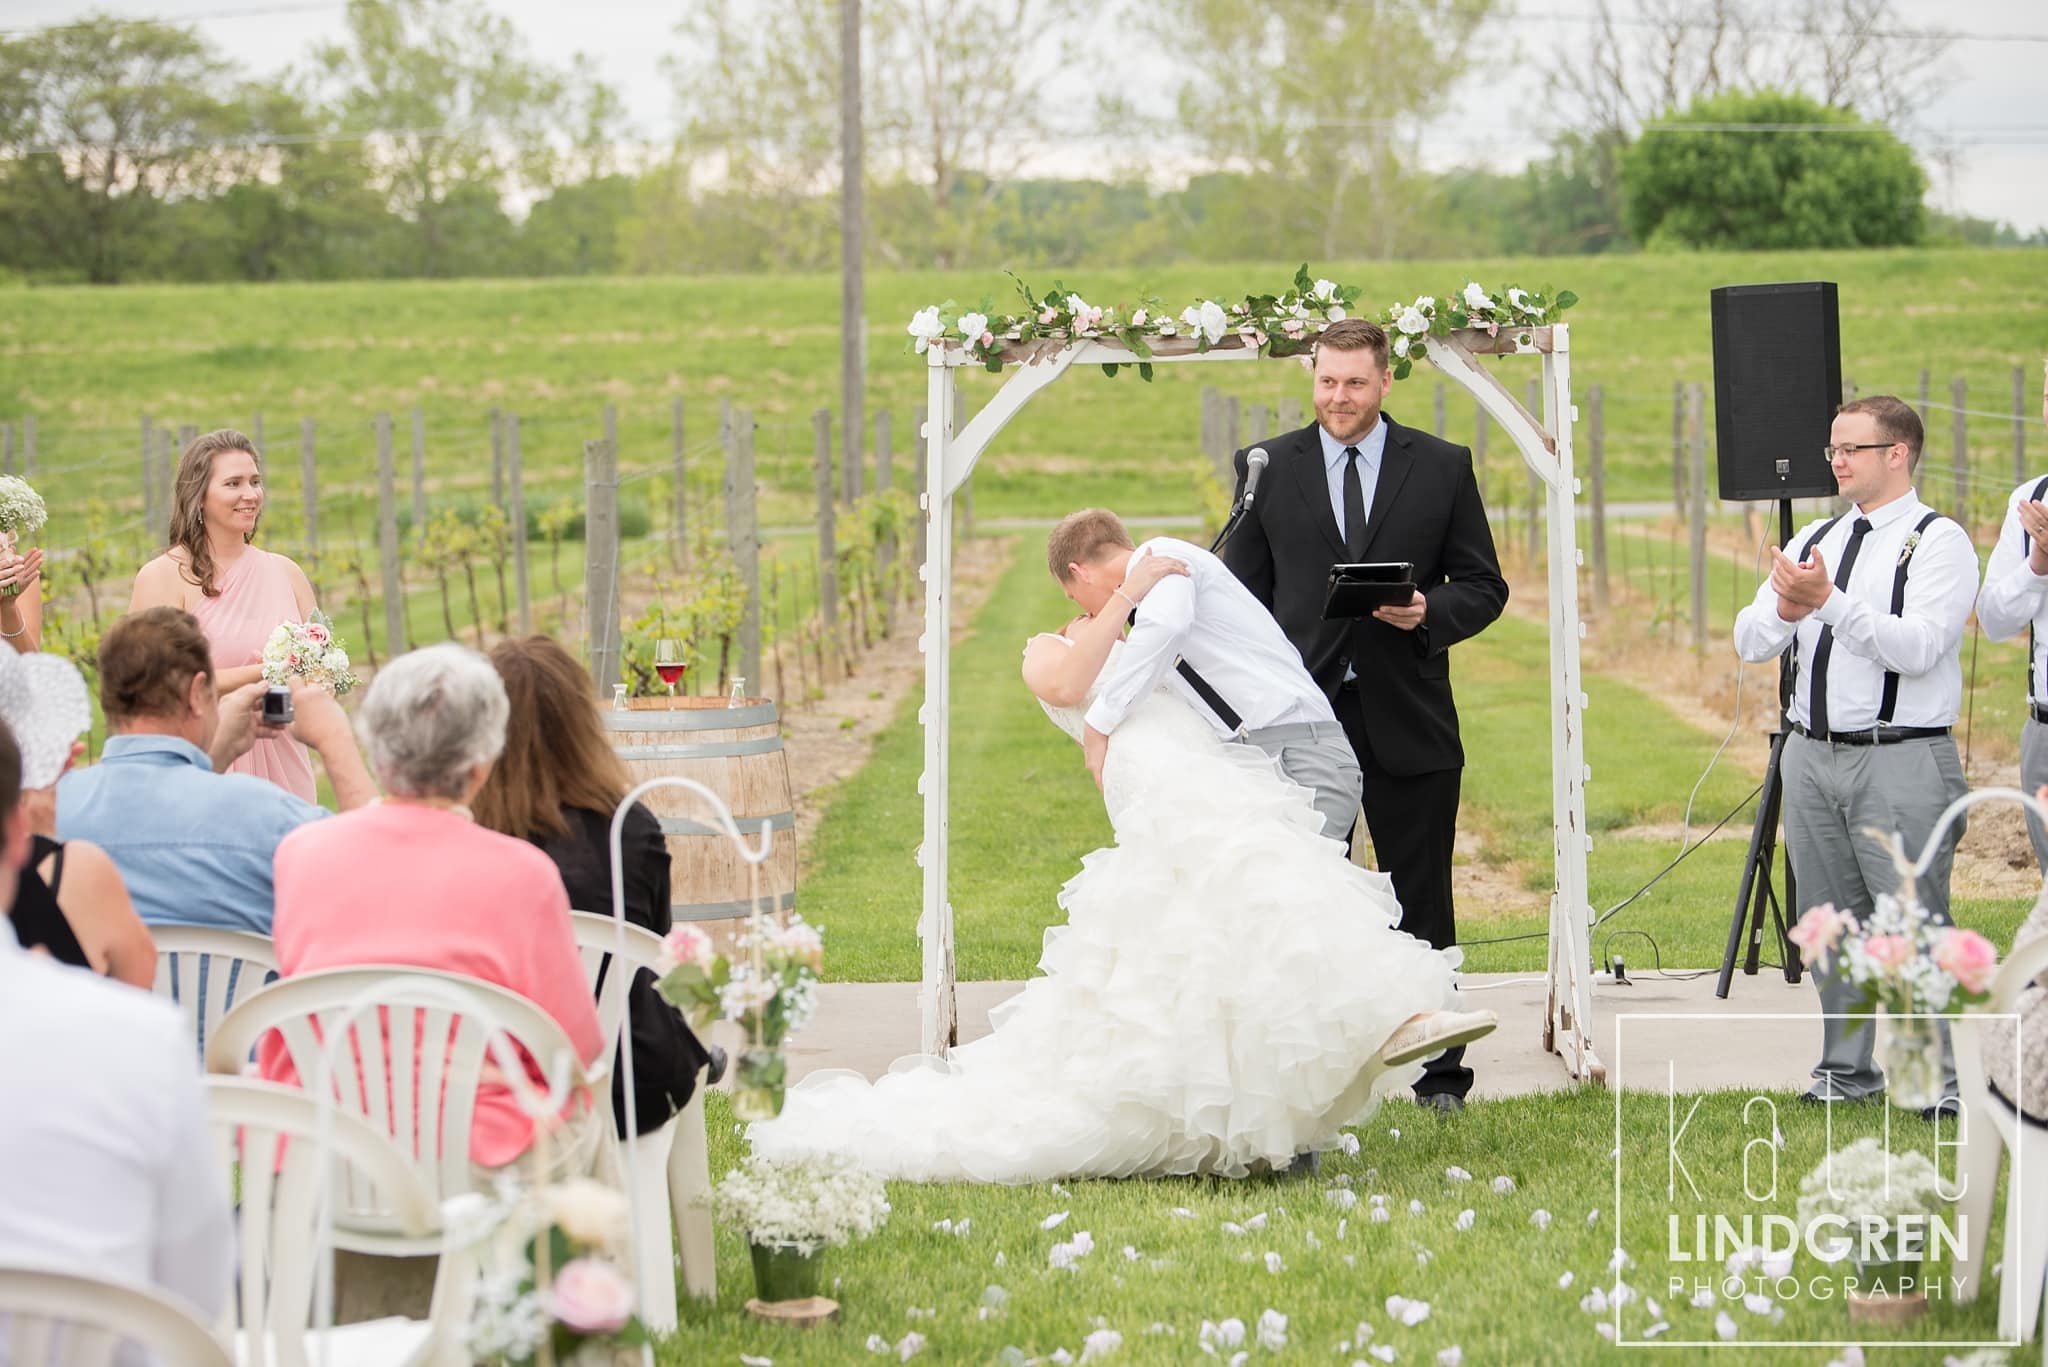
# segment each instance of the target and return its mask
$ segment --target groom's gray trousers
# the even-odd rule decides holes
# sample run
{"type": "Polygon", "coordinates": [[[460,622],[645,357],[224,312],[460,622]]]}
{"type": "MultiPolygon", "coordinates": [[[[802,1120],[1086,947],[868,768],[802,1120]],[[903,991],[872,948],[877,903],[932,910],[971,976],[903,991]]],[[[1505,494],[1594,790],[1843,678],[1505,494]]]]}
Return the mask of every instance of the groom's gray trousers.
{"type": "Polygon", "coordinates": [[[1340,722],[1290,723],[1245,731],[1237,740],[1263,750],[1277,760],[1284,775],[1312,792],[1316,810],[1324,819],[1323,834],[1339,841],[1347,840],[1358,813],[1362,794],[1362,771],[1340,722]]]}

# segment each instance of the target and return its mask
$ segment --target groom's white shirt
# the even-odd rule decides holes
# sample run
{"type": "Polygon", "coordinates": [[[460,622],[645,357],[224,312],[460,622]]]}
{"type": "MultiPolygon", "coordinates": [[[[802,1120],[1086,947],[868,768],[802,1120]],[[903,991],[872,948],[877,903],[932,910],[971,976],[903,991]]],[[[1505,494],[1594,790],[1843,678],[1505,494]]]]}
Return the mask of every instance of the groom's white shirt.
{"type": "Polygon", "coordinates": [[[1335,722],[1334,711],[1271,614],[1217,557],[1191,543],[1163,536],[1139,544],[1133,558],[1155,551],[1185,561],[1190,575],[1165,577],[1146,595],[1116,669],[1086,713],[1086,723],[1104,735],[1112,734],[1134,705],[1163,682],[1227,737],[1232,733],[1173,666],[1183,657],[1237,713],[1249,730],[1290,723],[1335,722]]]}

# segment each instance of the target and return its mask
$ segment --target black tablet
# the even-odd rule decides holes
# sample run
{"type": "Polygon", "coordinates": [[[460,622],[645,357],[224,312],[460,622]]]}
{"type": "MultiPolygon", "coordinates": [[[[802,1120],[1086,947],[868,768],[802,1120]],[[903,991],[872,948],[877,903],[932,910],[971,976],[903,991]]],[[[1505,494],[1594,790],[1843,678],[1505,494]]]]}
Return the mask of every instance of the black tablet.
{"type": "Polygon", "coordinates": [[[1383,604],[1407,604],[1415,594],[1414,565],[1410,562],[1335,563],[1331,568],[1325,605],[1322,615],[1325,620],[1366,617],[1383,604]]]}

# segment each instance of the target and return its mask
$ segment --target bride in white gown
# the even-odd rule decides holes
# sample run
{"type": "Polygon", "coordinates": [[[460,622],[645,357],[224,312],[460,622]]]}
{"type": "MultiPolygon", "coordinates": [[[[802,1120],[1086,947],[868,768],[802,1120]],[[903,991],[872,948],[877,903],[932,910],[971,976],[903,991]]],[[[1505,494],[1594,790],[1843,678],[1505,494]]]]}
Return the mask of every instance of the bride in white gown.
{"type": "MultiPolygon", "coordinates": [[[[1336,1145],[1340,1129],[1367,1116],[1383,1095],[1408,1090],[1428,1055],[1491,1029],[1491,1018],[1457,1012],[1456,950],[1440,951],[1396,929],[1400,910],[1385,876],[1354,866],[1325,834],[1307,792],[1282,776],[1271,756],[1249,746],[1226,744],[1184,701],[1162,688],[1143,700],[1117,730],[1103,769],[1103,793],[1117,843],[1089,854],[1058,895],[1067,923],[1046,930],[1039,976],[990,1013],[992,1032],[941,1057],[907,1056],[874,1084],[850,1070],[818,1071],[790,1090],[782,1115],[749,1130],[755,1153],[781,1159],[833,1152],[899,1180],[1013,1183],[1066,1177],[1239,1176],[1336,1145]]],[[[1078,742],[1088,701],[1116,667],[1122,623],[1096,617],[1029,642],[1024,673],[1052,720],[1078,742]]],[[[1133,563],[1125,595],[1135,600],[1175,564],[1147,556],[1133,563]]]]}

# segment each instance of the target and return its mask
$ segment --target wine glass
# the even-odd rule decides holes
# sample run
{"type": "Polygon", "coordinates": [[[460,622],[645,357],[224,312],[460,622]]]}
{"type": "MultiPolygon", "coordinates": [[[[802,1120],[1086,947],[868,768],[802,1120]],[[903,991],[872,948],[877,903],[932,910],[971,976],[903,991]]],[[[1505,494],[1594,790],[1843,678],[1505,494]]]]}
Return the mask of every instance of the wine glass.
{"type": "Polygon", "coordinates": [[[668,687],[671,698],[675,697],[675,685],[682,677],[687,667],[680,640],[673,638],[662,638],[657,641],[655,669],[658,676],[668,687]]]}

